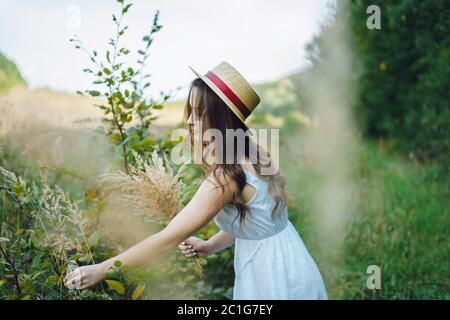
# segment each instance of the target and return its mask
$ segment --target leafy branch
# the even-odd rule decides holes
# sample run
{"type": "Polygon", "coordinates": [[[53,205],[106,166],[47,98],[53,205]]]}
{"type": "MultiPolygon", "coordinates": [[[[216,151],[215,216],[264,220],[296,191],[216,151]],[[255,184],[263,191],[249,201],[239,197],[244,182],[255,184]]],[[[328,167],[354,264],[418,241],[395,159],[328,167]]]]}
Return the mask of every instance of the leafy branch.
{"type": "Polygon", "coordinates": [[[141,140],[146,136],[151,122],[155,119],[152,115],[151,109],[161,109],[171,95],[162,93],[160,101],[150,98],[146,98],[145,91],[151,85],[147,79],[151,76],[143,72],[150,56],[149,50],[154,38],[154,34],[161,30],[162,26],[159,22],[159,11],[156,12],[149,32],[142,39],[144,47],[137,51],[138,57],[136,70],[130,65],[125,63],[122,58],[129,54],[130,50],[119,45],[128,27],[123,25],[124,18],[133,4],[122,0],[117,0],[120,6],[120,12],[112,15],[112,20],[116,27],[115,36],[109,39],[109,46],[102,59],[96,50],[88,50],[78,37],[74,36],[70,41],[74,43],[76,49],[80,49],[86,53],[94,65],[94,69],[88,68],[82,70],[94,77],[93,84],[107,90],[86,90],[78,93],[92,96],[105,98],[105,103],[95,105],[105,113],[102,122],[107,126],[106,132],[113,142],[121,146],[125,170],[129,175],[129,159],[130,151],[129,141],[134,138],[130,135],[138,130],[138,135],[141,140]],[[141,126],[132,128],[127,127],[136,117],[141,126]]]}

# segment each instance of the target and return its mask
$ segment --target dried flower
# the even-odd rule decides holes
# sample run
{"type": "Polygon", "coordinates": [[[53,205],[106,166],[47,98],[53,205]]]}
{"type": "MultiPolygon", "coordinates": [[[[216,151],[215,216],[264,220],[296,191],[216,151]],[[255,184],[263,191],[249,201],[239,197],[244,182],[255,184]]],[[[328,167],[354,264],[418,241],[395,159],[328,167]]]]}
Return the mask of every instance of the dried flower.
{"type": "MultiPolygon", "coordinates": [[[[182,208],[183,190],[183,185],[180,179],[188,164],[184,164],[175,175],[166,156],[160,157],[156,151],[153,152],[149,161],[144,161],[139,154],[133,151],[133,154],[136,165],[130,167],[130,176],[121,171],[113,173],[104,174],[99,177],[101,183],[104,187],[105,194],[110,194],[116,192],[123,202],[136,212],[140,213],[146,221],[150,221],[159,225],[167,225],[170,221],[182,208]]],[[[194,256],[193,263],[200,277],[203,278],[202,266],[194,256]]]]}

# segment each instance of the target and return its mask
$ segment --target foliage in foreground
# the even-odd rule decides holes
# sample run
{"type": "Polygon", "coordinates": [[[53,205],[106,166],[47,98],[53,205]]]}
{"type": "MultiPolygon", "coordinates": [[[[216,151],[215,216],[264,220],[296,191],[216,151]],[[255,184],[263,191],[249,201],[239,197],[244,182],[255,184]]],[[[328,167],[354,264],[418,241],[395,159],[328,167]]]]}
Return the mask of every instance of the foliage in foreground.
{"type": "MultiPolygon", "coordinates": [[[[100,135],[106,135],[113,146],[113,159],[124,168],[124,174],[109,173],[98,179],[64,166],[64,161],[51,167],[25,161],[17,161],[20,156],[14,133],[2,138],[2,162],[9,163],[27,175],[25,179],[11,171],[1,168],[1,214],[0,297],[7,299],[118,299],[199,298],[199,292],[211,290],[202,282],[197,282],[193,267],[200,268],[200,263],[196,259],[189,261],[176,252],[171,252],[151,267],[144,269],[129,268],[118,263],[108,272],[106,282],[96,288],[81,291],[70,291],[64,288],[62,282],[66,271],[80,265],[99,262],[116,254],[162,227],[180,206],[188,201],[195,184],[196,173],[186,175],[190,185],[174,183],[173,172],[180,170],[166,158],[172,147],[182,140],[173,141],[164,135],[155,136],[149,130],[154,117],[151,111],[162,108],[169,96],[162,93],[160,99],[147,98],[146,89],[150,84],[145,73],[145,67],[154,33],[158,32],[161,27],[158,22],[159,13],[156,13],[149,33],[143,37],[144,49],[138,51],[137,69],[125,64],[124,57],[130,53],[128,49],[120,46],[120,40],[129,26],[123,26],[123,18],[133,4],[118,0],[120,12],[112,17],[117,33],[109,40],[110,49],[100,56],[96,51],[89,51],[78,38],[71,39],[77,49],[84,49],[97,69],[87,68],[83,70],[96,78],[93,83],[99,90],[85,90],[91,96],[104,98],[97,107],[104,111],[100,135]],[[119,193],[128,192],[128,197],[168,197],[167,191],[174,195],[170,212],[162,212],[169,204],[160,199],[150,203],[158,207],[145,205],[134,211],[121,196],[109,197],[115,186],[119,193]],[[130,185],[149,185],[158,175],[161,179],[155,183],[167,183],[166,188],[160,184],[158,192],[154,192],[155,185],[143,195],[142,188],[133,191],[130,185]],[[111,186],[113,175],[122,179],[120,184],[111,186]],[[118,227],[123,231],[127,241],[121,241],[118,227]],[[142,158],[153,160],[153,166],[144,162],[142,158]],[[166,213],[166,218],[161,220],[159,215],[166,213]],[[162,167],[158,159],[165,159],[162,167]],[[73,179],[60,179],[66,175],[73,179]],[[71,195],[66,189],[74,191],[71,195]]],[[[111,149],[110,146],[99,145],[93,134],[87,148],[111,149]]],[[[24,142],[28,133],[22,132],[24,142]]]]}

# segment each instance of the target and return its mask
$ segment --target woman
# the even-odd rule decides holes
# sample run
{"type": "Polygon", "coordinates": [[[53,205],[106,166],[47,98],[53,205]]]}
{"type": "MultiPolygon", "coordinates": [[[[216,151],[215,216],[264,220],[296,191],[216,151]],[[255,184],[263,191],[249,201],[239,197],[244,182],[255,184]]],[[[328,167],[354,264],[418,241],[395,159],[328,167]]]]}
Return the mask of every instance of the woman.
{"type": "Polygon", "coordinates": [[[99,264],[79,268],[65,276],[66,287],[78,283],[81,289],[95,285],[104,279],[106,271],[118,260],[128,266],[143,266],[177,246],[186,257],[199,256],[205,257],[235,244],[234,270],[235,268],[234,299],[327,299],[327,294],[319,271],[296,230],[288,219],[283,179],[278,172],[266,175],[261,173],[272,164],[270,156],[262,157],[253,162],[255,150],[261,157],[261,148],[245,134],[243,144],[228,144],[232,138],[236,142],[240,135],[227,135],[227,129],[233,129],[237,132],[248,132],[245,120],[260,102],[260,98],[247,81],[229,63],[223,62],[204,76],[193,70],[198,77],[192,83],[186,106],[186,115],[191,138],[191,146],[196,146],[200,136],[211,129],[222,134],[223,139],[214,139],[212,160],[206,167],[204,180],[188,205],[179,212],[166,228],[142,241],[121,254],[99,264]],[[206,241],[190,236],[208,224],[213,219],[222,230],[206,241]]]}

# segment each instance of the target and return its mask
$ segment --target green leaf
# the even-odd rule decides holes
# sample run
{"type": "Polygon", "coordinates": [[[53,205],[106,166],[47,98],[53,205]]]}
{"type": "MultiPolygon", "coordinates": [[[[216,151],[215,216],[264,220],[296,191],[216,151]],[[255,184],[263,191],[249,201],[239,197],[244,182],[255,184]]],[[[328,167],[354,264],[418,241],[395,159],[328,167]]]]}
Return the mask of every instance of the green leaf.
{"type": "Polygon", "coordinates": [[[152,139],[148,138],[144,138],[142,141],[142,145],[143,144],[147,146],[151,146],[156,144],[156,141],[152,139]]]}
{"type": "Polygon", "coordinates": [[[122,13],[127,13],[129,9],[132,5],[131,3],[127,5],[122,9],[122,13]]]}
{"type": "Polygon", "coordinates": [[[118,133],[113,133],[115,134],[111,134],[109,138],[110,138],[111,142],[118,144],[122,142],[122,139],[120,134],[118,133]]]}
{"type": "Polygon", "coordinates": [[[142,294],[145,288],[145,283],[140,283],[135,289],[132,294],[132,300],[137,300],[142,294]]]}
{"type": "Polygon", "coordinates": [[[100,92],[95,90],[91,90],[87,92],[93,97],[95,97],[100,96],[100,92]]]}
{"type": "Polygon", "coordinates": [[[106,56],[108,63],[111,63],[110,58],[110,53],[108,50],[106,53],[106,56]]]}
{"type": "Polygon", "coordinates": [[[122,295],[125,293],[125,289],[122,283],[119,282],[115,280],[105,280],[108,286],[108,287],[122,295]]]}
{"type": "Polygon", "coordinates": [[[31,265],[32,269],[38,269],[41,261],[42,255],[43,254],[39,254],[37,255],[33,258],[32,263],[31,265]]]}
{"type": "Polygon", "coordinates": [[[126,55],[131,51],[125,48],[122,48],[118,51],[121,53],[125,55],[126,55]]]}
{"type": "Polygon", "coordinates": [[[127,78],[125,73],[124,70],[122,70],[121,75],[121,82],[126,82],[127,78]]]}
{"type": "Polygon", "coordinates": [[[27,190],[25,190],[23,185],[18,181],[17,181],[13,187],[12,189],[13,193],[17,196],[22,196],[25,192],[27,190]]]}
{"type": "Polygon", "coordinates": [[[86,263],[90,263],[92,261],[92,257],[91,259],[90,255],[85,255],[79,258],[80,263],[81,262],[86,263]]]}
{"type": "Polygon", "coordinates": [[[121,279],[121,275],[120,272],[119,272],[115,270],[110,270],[105,273],[106,279],[111,280],[119,280],[121,279]]]}
{"type": "Polygon", "coordinates": [[[117,260],[114,262],[114,266],[118,268],[121,268],[122,266],[122,264],[120,260],[117,260]]]}
{"type": "Polygon", "coordinates": [[[51,283],[58,283],[59,279],[60,278],[56,275],[50,275],[47,279],[48,282],[51,283]]]}
{"type": "Polygon", "coordinates": [[[105,74],[110,75],[111,73],[111,72],[108,68],[104,68],[103,71],[105,74]]]}

